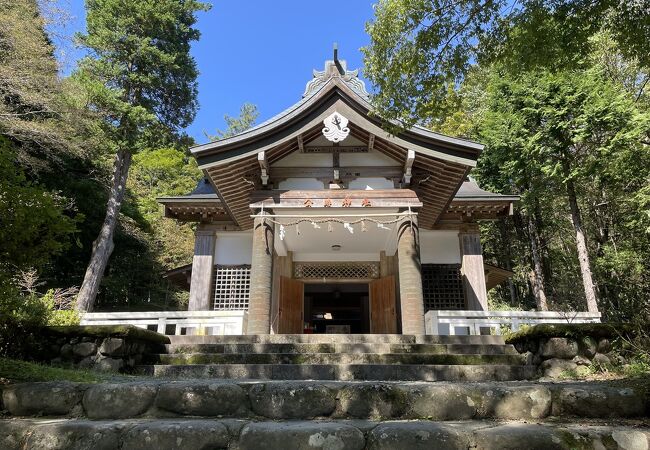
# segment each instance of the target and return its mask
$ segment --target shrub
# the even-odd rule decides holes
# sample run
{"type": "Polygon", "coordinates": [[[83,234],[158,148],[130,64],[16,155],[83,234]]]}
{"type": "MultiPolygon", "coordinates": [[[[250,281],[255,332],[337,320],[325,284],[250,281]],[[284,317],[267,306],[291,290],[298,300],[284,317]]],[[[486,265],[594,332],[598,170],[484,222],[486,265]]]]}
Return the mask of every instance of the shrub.
{"type": "Polygon", "coordinates": [[[44,343],[42,337],[42,327],[50,325],[77,325],[80,320],[78,313],[72,309],[72,299],[71,293],[76,293],[76,289],[70,290],[50,289],[42,296],[36,292],[35,287],[38,283],[33,273],[24,276],[31,279],[29,287],[25,289],[24,284],[22,292],[12,283],[7,280],[0,280],[0,356],[28,359],[37,359],[44,349],[44,343]]]}

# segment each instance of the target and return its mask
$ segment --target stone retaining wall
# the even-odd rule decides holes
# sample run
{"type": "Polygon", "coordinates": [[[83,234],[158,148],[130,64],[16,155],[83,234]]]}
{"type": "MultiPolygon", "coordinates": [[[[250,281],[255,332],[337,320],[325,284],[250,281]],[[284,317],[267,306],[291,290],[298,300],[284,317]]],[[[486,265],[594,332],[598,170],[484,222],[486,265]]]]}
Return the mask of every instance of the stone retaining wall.
{"type": "Polygon", "coordinates": [[[647,395],[643,390],[604,383],[532,383],[510,382],[466,383],[440,383],[336,382],[302,381],[282,382],[229,382],[208,380],[176,382],[148,381],[96,384],[53,382],[16,384],[4,387],[2,394],[4,409],[12,416],[48,416],[85,417],[95,420],[164,417],[223,417],[279,420],[332,419],[393,419],[464,420],[475,419],[536,420],[554,417],[623,418],[647,416],[647,395]]]}
{"type": "Polygon", "coordinates": [[[145,355],[164,351],[164,345],[170,341],[167,337],[154,332],[130,326],[74,326],[70,327],[49,327],[43,329],[42,337],[43,341],[38,352],[31,355],[37,360],[59,366],[117,372],[132,372],[136,366],[142,363],[145,355]]]}
{"type": "Polygon", "coordinates": [[[518,332],[506,337],[506,342],[513,345],[518,352],[526,356],[526,363],[538,366],[540,376],[547,378],[560,378],[564,376],[574,374],[580,376],[588,374],[590,370],[589,366],[605,366],[615,363],[623,362],[619,354],[614,351],[612,343],[618,336],[615,328],[606,324],[564,324],[560,325],[540,325],[518,332]]]}
{"type": "Polygon", "coordinates": [[[292,449],[335,450],[421,450],[429,449],[452,450],[485,450],[508,449],[546,450],[601,449],[642,450],[650,447],[650,427],[630,424],[545,424],[481,422],[436,422],[426,421],[404,422],[339,421],[315,422],[310,421],[256,422],[231,419],[211,420],[191,419],[135,420],[113,421],[60,420],[26,420],[0,421],[0,448],[7,450],[42,449],[54,450],[99,449],[176,450],[180,448],[189,449],[284,450],[292,449]]]}

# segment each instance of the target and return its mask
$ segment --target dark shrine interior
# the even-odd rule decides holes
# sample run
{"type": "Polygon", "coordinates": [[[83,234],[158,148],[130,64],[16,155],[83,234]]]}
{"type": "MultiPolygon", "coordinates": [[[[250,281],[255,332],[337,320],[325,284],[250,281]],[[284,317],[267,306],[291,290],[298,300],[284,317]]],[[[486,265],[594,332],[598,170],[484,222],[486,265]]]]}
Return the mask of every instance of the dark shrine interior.
{"type": "Polygon", "coordinates": [[[347,333],[356,334],[369,332],[369,320],[368,285],[359,283],[353,284],[335,283],[331,284],[305,284],[304,304],[304,312],[305,332],[318,334],[333,333],[347,333]]]}

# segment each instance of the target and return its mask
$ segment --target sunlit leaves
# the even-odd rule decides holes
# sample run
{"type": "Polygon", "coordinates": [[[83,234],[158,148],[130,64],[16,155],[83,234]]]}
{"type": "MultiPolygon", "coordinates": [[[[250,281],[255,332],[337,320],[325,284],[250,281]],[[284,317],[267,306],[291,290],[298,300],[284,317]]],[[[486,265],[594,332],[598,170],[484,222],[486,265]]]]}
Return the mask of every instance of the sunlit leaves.
{"type": "Polygon", "coordinates": [[[526,0],[514,3],[497,0],[428,1],[424,0],[380,0],[375,9],[375,19],[366,26],[372,42],[364,50],[366,76],[380,89],[372,100],[381,116],[409,125],[418,122],[438,121],[445,118],[447,113],[442,107],[451,87],[457,87],[464,79],[470,66],[477,63],[488,64],[497,62],[507,67],[513,73],[539,68],[550,70],[574,69],[584,67],[585,59],[592,50],[591,37],[602,30],[609,30],[626,57],[636,57],[644,67],[650,66],[650,0],[639,0],[635,2],[572,0],[549,1],[545,0],[526,0]]]}

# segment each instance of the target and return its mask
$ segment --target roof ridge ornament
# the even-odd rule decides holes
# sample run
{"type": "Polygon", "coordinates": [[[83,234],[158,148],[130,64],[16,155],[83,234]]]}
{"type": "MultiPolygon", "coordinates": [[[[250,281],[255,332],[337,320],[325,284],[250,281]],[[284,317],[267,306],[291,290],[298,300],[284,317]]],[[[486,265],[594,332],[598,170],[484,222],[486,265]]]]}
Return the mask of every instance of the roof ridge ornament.
{"type": "Polygon", "coordinates": [[[347,65],[345,60],[338,59],[338,44],[334,44],[333,60],[326,60],[324,70],[321,71],[313,70],[313,79],[307,83],[303,94],[303,98],[309,97],[314,94],[332,78],[339,78],[358,95],[367,100],[369,99],[369,94],[366,89],[364,82],[358,77],[359,73],[359,69],[351,70],[347,70],[347,65]]]}
{"type": "Polygon", "coordinates": [[[343,141],[349,134],[351,130],[347,127],[349,120],[341,114],[335,111],[323,120],[324,127],[322,130],[323,135],[330,141],[336,143],[343,141]]]}

